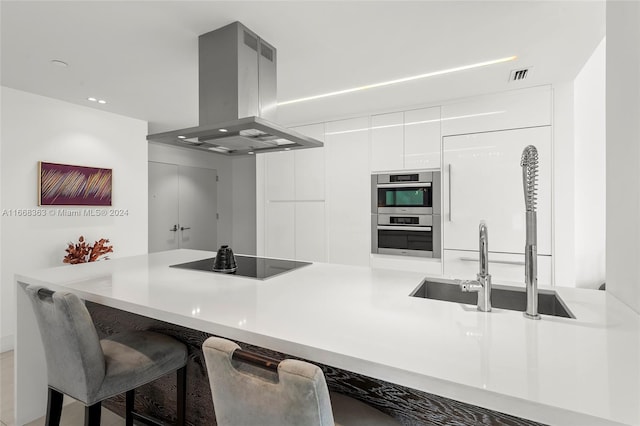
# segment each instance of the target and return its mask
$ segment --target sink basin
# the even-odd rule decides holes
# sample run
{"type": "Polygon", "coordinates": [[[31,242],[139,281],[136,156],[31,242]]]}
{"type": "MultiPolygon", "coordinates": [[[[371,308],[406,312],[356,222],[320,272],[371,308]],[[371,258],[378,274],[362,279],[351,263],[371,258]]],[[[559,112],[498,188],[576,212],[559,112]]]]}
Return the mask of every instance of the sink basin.
{"type": "MultiPolygon", "coordinates": [[[[474,292],[463,292],[460,287],[457,281],[444,279],[428,278],[423,281],[410,296],[415,297],[425,298],[472,305],[477,305],[477,298],[478,294],[474,292]]],[[[525,312],[526,307],[526,292],[524,288],[496,285],[492,285],[491,303],[493,308],[498,308],[525,312]]],[[[557,294],[556,292],[548,290],[538,290],[538,310],[540,314],[556,316],[568,318],[575,318],[557,294]]]]}

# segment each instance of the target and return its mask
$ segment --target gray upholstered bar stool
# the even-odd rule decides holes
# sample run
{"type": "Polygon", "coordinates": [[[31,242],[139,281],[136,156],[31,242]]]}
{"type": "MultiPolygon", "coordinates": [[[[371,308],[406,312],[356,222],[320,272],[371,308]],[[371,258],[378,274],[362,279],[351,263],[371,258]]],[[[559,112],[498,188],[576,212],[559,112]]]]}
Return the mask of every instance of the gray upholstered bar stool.
{"type": "Polygon", "coordinates": [[[101,401],[126,391],[126,425],[132,425],[134,418],[149,423],[161,423],[133,411],[135,388],[173,372],[177,370],[177,423],[184,426],[187,349],[185,345],[166,335],[148,331],[135,331],[119,333],[100,340],[85,304],[76,295],[66,292],[55,292],[39,286],[22,286],[32,303],[44,346],[47,364],[48,380],[48,401],[46,425],[59,425],[64,393],[85,404],[85,425],[100,425],[101,401]]]}
{"type": "Polygon", "coordinates": [[[287,359],[280,362],[263,356],[244,351],[235,343],[221,338],[210,337],[203,344],[203,350],[209,376],[217,424],[222,426],[392,426],[400,425],[397,421],[383,413],[359,401],[344,395],[329,392],[323,372],[318,366],[302,361],[287,359]]]}

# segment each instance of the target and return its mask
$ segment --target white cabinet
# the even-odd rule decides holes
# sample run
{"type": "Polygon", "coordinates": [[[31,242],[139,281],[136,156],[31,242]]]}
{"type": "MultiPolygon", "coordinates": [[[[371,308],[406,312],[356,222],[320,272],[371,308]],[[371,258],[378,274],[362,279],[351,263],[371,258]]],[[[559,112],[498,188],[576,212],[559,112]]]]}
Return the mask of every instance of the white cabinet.
{"type": "Polygon", "coordinates": [[[538,147],[539,157],[538,212],[538,255],[551,255],[551,164],[551,127],[542,127],[445,137],[443,141],[443,224],[443,249],[478,250],[478,226],[481,219],[487,223],[489,234],[489,250],[493,252],[514,253],[523,253],[525,242],[525,210],[520,160],[523,149],[530,144],[538,147]]]}
{"type": "Polygon", "coordinates": [[[427,108],[387,114],[371,116],[371,171],[410,170],[436,168],[440,168],[440,107],[427,108]]]}
{"type": "Polygon", "coordinates": [[[440,168],[441,140],[441,132],[440,107],[431,107],[404,112],[404,169],[423,169],[440,168]]]}
{"type": "Polygon", "coordinates": [[[552,113],[552,102],[550,85],[511,91],[498,94],[482,96],[442,106],[442,136],[498,130],[550,125],[552,113]]]}
{"type": "Polygon", "coordinates": [[[266,201],[291,201],[295,199],[295,194],[294,151],[281,151],[279,152],[267,153],[263,154],[265,157],[265,177],[266,181],[265,190],[266,201]]]}
{"type": "MultiPolygon", "coordinates": [[[[524,254],[500,253],[493,253],[489,252],[489,274],[491,274],[493,283],[502,283],[506,284],[524,286],[525,280],[524,254]]],[[[457,279],[475,279],[479,268],[479,256],[477,251],[473,252],[468,251],[444,250],[443,256],[444,276],[457,279]]],[[[552,256],[537,256],[538,278],[538,284],[545,286],[552,286],[552,256]]]]}
{"type": "Polygon", "coordinates": [[[328,262],[333,263],[360,265],[369,265],[370,243],[370,198],[369,141],[369,118],[357,118],[353,119],[326,123],[325,149],[326,165],[326,187],[328,250],[328,262]]]}
{"type": "Polygon", "coordinates": [[[421,258],[405,256],[378,254],[371,254],[371,262],[370,264],[372,268],[389,269],[404,271],[410,271],[423,273],[426,276],[437,277],[442,275],[442,264],[441,259],[431,258],[421,258]]]}
{"type": "Polygon", "coordinates": [[[404,169],[404,114],[400,112],[388,114],[377,115],[371,116],[371,171],[400,170],[404,169]]]}
{"type": "Polygon", "coordinates": [[[295,203],[295,257],[297,260],[326,262],[325,205],[324,201],[300,201],[295,203]]]}
{"type": "Polygon", "coordinates": [[[279,202],[267,202],[265,213],[266,217],[265,224],[265,255],[271,257],[291,259],[295,258],[295,202],[279,202]]]}
{"type": "MultiPolygon", "coordinates": [[[[324,202],[325,196],[325,163],[324,148],[307,149],[277,152],[264,154],[265,197],[264,222],[264,254],[269,257],[296,259],[311,261],[326,261],[326,242],[324,202]]],[[[292,130],[319,140],[324,141],[324,124],[297,127],[292,130]]]]}
{"type": "MultiPolygon", "coordinates": [[[[296,201],[307,200],[325,200],[325,160],[324,147],[320,148],[304,149],[293,151],[294,157],[294,190],[295,194],[294,198],[296,201]]],[[[298,127],[292,129],[302,134],[324,142],[324,123],[298,127]]]]}

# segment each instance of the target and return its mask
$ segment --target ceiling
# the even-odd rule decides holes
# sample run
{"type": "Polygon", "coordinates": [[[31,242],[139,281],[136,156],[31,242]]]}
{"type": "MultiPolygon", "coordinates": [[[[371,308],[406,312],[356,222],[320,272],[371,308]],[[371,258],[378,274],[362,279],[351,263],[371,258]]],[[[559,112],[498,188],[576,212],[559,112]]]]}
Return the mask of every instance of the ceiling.
{"type": "Polygon", "coordinates": [[[605,34],[605,2],[595,1],[409,1],[254,1],[14,1],[1,1],[1,85],[149,121],[150,133],[198,125],[198,77],[197,36],[238,20],[278,49],[278,101],[282,101],[515,55],[517,61],[375,89],[279,107],[279,122],[286,125],[316,122],[371,112],[424,105],[450,99],[517,88],[572,80],[605,34]],[[532,65],[531,75],[524,82],[508,83],[509,71],[532,65]],[[65,69],[50,64],[55,58],[70,64],[65,69]],[[105,99],[105,105],[87,101],[88,96],[105,99]]]}

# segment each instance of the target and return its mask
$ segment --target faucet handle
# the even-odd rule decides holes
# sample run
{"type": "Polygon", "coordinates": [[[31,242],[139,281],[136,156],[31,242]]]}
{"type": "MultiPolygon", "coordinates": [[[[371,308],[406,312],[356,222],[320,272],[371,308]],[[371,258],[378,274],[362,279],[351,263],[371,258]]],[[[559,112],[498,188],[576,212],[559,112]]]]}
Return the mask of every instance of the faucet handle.
{"type": "Polygon", "coordinates": [[[475,280],[456,280],[456,283],[459,285],[462,292],[477,292],[481,290],[482,286],[479,281],[475,280]]]}

